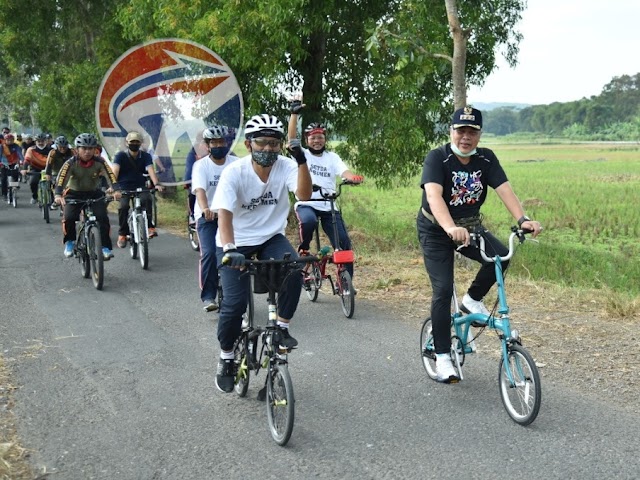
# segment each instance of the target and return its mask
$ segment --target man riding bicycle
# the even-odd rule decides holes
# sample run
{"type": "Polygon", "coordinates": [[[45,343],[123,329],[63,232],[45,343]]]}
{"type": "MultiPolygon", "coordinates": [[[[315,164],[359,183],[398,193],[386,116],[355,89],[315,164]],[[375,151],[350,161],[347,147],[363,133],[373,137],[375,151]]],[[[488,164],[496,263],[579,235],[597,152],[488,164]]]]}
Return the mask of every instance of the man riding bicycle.
{"type": "MultiPolygon", "coordinates": [[[[106,177],[109,187],[106,193],[114,193],[113,187],[116,182],[116,178],[111,168],[97,153],[96,148],[98,144],[97,138],[93,134],[83,133],[76,137],[75,144],[78,153],[65,162],[60,171],[56,181],[55,194],[55,202],[64,207],[63,230],[64,255],[68,258],[72,257],[76,238],[76,223],[79,219],[82,208],[82,204],[66,204],[65,199],[77,199],[81,200],[101,198],[104,194],[101,189],[101,177],[106,177]]],[[[111,239],[109,235],[110,225],[106,202],[96,202],[93,206],[94,213],[99,223],[102,243],[102,252],[105,262],[113,257],[111,239]]],[[[114,197],[119,198],[119,192],[115,192],[114,197]]]]}
{"type": "MultiPolygon", "coordinates": [[[[245,125],[245,145],[250,154],[229,165],[222,173],[213,199],[212,208],[218,212],[218,230],[216,238],[218,263],[225,265],[220,271],[223,290],[223,297],[218,324],[218,338],[221,350],[215,383],[219,391],[230,392],[234,389],[234,343],[241,332],[242,317],[247,307],[250,285],[249,276],[241,276],[246,256],[256,255],[260,259],[282,259],[286,255],[297,258],[296,251],[284,235],[289,209],[289,190],[302,200],[309,200],[312,190],[312,184],[307,165],[307,160],[297,141],[291,142],[290,150],[296,161],[280,155],[284,136],[283,124],[274,116],[264,114],[252,117],[245,125]]],[[[278,301],[278,314],[277,325],[281,328],[282,345],[293,349],[298,343],[289,333],[289,323],[297,307],[302,287],[302,275],[290,275],[282,287],[278,301]]]]}
{"type": "Polygon", "coordinates": [[[24,161],[22,173],[23,175],[30,174],[30,178],[29,182],[32,195],[31,204],[37,203],[38,195],[38,185],[40,181],[40,172],[45,169],[49,152],[51,151],[51,146],[47,144],[47,139],[46,134],[40,133],[35,136],[35,145],[28,148],[24,156],[24,161]]]}
{"type": "MultiPolygon", "coordinates": [[[[126,135],[127,150],[119,152],[114,156],[112,169],[117,179],[118,185],[121,190],[134,190],[138,188],[145,188],[146,184],[145,172],[149,177],[159,192],[165,189],[160,185],[153,165],[153,160],[150,154],[142,149],[143,136],[139,132],[131,131],[126,135]]],[[[128,217],[130,206],[130,195],[121,195],[118,213],[119,227],[117,244],[119,248],[125,248],[129,232],[128,217]]],[[[147,213],[148,229],[150,238],[157,236],[156,227],[153,221],[153,201],[149,192],[141,192],[140,197],[141,202],[147,213]]]]}
{"type": "MultiPolygon", "coordinates": [[[[50,151],[47,160],[45,171],[46,179],[51,183],[57,176],[64,163],[76,154],[75,150],[74,150],[69,147],[69,143],[65,136],[58,136],[55,140],[55,148],[50,151]]],[[[51,209],[55,209],[57,206],[55,203],[51,205],[51,209]]]]}
{"type": "Polygon", "coordinates": [[[4,142],[0,156],[1,191],[3,198],[7,198],[8,192],[8,178],[11,177],[12,181],[18,181],[19,175],[18,169],[24,159],[22,153],[21,147],[14,142],[15,138],[10,132],[4,136],[4,142]]]}

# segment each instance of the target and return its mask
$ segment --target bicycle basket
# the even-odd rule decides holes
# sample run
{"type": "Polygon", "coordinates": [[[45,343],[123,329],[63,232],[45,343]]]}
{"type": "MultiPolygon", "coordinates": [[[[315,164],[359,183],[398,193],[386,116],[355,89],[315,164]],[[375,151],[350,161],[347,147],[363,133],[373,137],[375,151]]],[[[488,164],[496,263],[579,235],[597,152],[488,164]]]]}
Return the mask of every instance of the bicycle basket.
{"type": "Polygon", "coordinates": [[[333,263],[337,264],[342,263],[353,263],[355,258],[352,250],[340,250],[338,251],[334,251],[333,256],[333,263]]]}

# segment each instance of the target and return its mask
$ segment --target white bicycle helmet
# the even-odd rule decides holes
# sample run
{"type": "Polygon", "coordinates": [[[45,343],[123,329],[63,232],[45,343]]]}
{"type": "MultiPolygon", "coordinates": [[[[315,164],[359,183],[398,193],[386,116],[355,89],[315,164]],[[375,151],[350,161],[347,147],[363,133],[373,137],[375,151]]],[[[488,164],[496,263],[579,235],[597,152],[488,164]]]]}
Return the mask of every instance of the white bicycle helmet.
{"type": "Polygon", "coordinates": [[[214,125],[204,130],[203,135],[203,140],[220,139],[225,139],[229,135],[229,131],[227,127],[218,125],[214,125]]]}
{"type": "Polygon", "coordinates": [[[245,138],[249,139],[258,136],[267,136],[281,139],[284,138],[284,130],[282,122],[280,121],[274,116],[266,114],[262,114],[260,115],[255,115],[248,120],[245,126],[245,138]]]}

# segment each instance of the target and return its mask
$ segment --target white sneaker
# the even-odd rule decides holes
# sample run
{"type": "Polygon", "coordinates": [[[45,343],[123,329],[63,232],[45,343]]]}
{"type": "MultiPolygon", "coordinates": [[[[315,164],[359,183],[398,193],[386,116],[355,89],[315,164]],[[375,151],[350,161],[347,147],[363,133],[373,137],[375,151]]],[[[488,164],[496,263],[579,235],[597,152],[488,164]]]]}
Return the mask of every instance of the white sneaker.
{"type": "Polygon", "coordinates": [[[462,306],[461,304],[462,309],[468,313],[476,313],[483,314],[489,316],[490,313],[482,301],[478,301],[473,299],[468,294],[464,294],[462,301],[462,306]]]}
{"type": "Polygon", "coordinates": [[[437,381],[443,383],[456,383],[459,381],[459,377],[454,368],[449,354],[436,354],[436,365],[437,381]]]}

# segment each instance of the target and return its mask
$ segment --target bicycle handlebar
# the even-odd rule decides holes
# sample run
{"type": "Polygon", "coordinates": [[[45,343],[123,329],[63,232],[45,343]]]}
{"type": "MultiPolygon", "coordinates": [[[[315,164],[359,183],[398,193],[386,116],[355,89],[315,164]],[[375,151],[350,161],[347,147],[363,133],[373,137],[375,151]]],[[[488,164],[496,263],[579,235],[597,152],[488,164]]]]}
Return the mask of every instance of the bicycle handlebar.
{"type": "Polygon", "coordinates": [[[358,183],[348,180],[342,178],[342,182],[338,184],[338,188],[337,191],[328,191],[317,185],[313,185],[313,192],[319,192],[322,198],[320,199],[311,199],[307,201],[327,201],[336,200],[341,194],[342,186],[347,185],[358,185],[358,183]]]}
{"type": "MultiPolygon", "coordinates": [[[[508,242],[509,248],[507,255],[490,257],[486,255],[485,246],[485,240],[483,232],[474,232],[470,233],[471,243],[479,248],[482,258],[487,262],[495,262],[496,257],[503,261],[509,260],[515,252],[515,239],[518,238],[520,244],[524,243],[527,240],[526,235],[534,232],[533,230],[520,228],[515,226],[511,227],[511,228],[512,233],[510,234],[508,242]]],[[[455,250],[459,250],[465,246],[461,245],[455,250]]],[[[531,239],[530,239],[530,241],[536,241],[531,239]]]]}
{"type": "Polygon", "coordinates": [[[70,204],[91,204],[96,203],[102,201],[109,202],[113,200],[113,197],[109,196],[103,196],[98,198],[92,199],[65,199],[65,203],[70,204]]]}
{"type": "Polygon", "coordinates": [[[143,193],[150,193],[156,191],[155,187],[151,188],[141,187],[137,187],[139,188],[128,190],[119,190],[121,194],[126,195],[133,195],[143,193]]]}
{"type": "MultiPolygon", "coordinates": [[[[272,259],[261,260],[249,258],[245,259],[245,266],[273,265],[289,265],[299,263],[309,263],[319,261],[319,257],[312,255],[305,256],[294,258],[272,259]]],[[[228,258],[224,257],[223,256],[222,265],[228,264],[229,262],[228,258]]]]}

